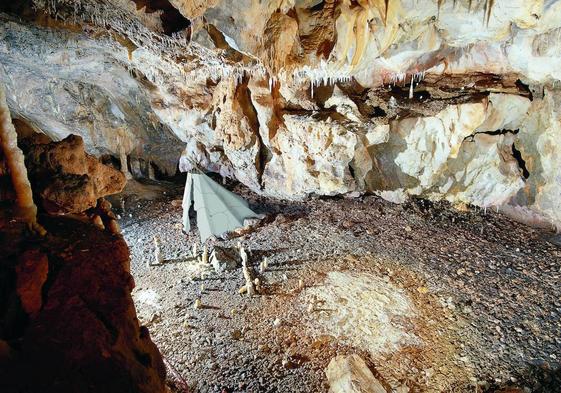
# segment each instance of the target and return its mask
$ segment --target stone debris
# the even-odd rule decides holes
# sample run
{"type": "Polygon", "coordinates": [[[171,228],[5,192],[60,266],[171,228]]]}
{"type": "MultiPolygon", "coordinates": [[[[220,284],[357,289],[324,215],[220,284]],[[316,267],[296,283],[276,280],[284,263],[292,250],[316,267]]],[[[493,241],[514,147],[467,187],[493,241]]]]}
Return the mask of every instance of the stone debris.
{"type": "MultiPolygon", "coordinates": [[[[194,381],[206,381],[196,387],[204,393],[243,382],[246,391],[287,391],[326,392],[325,366],[337,355],[355,353],[377,365],[374,377],[396,392],[404,382],[420,391],[445,391],[451,384],[461,391],[474,391],[475,382],[489,381],[489,389],[499,385],[493,378],[500,377],[504,383],[516,377],[520,385],[534,388],[534,376],[526,379],[516,372],[526,360],[507,356],[520,350],[533,358],[543,358],[553,365],[561,358],[556,341],[559,328],[559,288],[553,277],[558,274],[559,248],[540,239],[539,232],[496,215],[495,211],[485,213],[472,207],[466,212],[459,212],[442,203],[414,200],[402,205],[391,204],[375,196],[364,196],[362,200],[318,199],[290,203],[285,216],[290,218],[286,225],[272,223],[244,238],[209,242],[209,260],[215,245],[233,250],[241,266],[235,243],[242,242],[248,254],[248,267],[258,267],[266,256],[275,260],[264,275],[253,275],[269,286],[262,296],[250,298],[236,294],[246,281],[238,269],[215,274],[212,265],[212,288],[204,293],[204,302],[215,306],[193,311],[188,332],[183,328],[184,310],[174,305],[192,299],[186,308],[192,310],[192,301],[201,296],[199,280],[192,280],[192,270],[198,276],[204,265],[189,261],[176,264],[164,264],[161,269],[143,269],[143,260],[153,252],[144,245],[155,235],[168,239],[162,246],[167,255],[188,255],[198,233],[182,234],[173,227],[177,214],[166,201],[142,203],[142,209],[133,208],[134,220],[124,219],[125,235],[132,251],[137,285],[157,289],[162,295],[161,319],[149,325],[152,336],[162,351],[181,373],[194,381]],[[422,277],[404,281],[403,271],[413,267],[422,277]],[[250,327],[239,341],[230,339],[230,331],[250,327]],[[300,365],[300,355],[305,366],[287,369],[282,366],[283,358],[300,365]],[[205,351],[209,347],[220,362],[207,362],[205,351]],[[305,282],[304,290],[291,292],[300,278],[305,282]],[[406,297],[411,301],[409,311],[399,312],[406,297]],[[353,227],[347,231],[340,227],[344,220],[353,221],[353,227]],[[503,353],[489,351],[489,345],[504,348],[503,353]],[[462,324],[461,337],[455,330],[460,320],[462,324]],[[441,306],[439,297],[453,300],[441,306]],[[272,324],[277,318],[282,322],[278,328],[272,324]],[[409,234],[403,230],[408,224],[413,229],[409,234]],[[498,319],[502,334],[494,328],[498,319]],[[485,224],[485,236],[478,234],[485,224]],[[174,286],[180,276],[183,282],[174,286]],[[459,359],[468,357],[469,364],[459,359]]],[[[279,202],[251,194],[240,187],[235,189],[261,211],[279,202]]],[[[148,308],[144,303],[137,303],[139,311],[148,308]]]]}
{"type": "Polygon", "coordinates": [[[213,267],[217,273],[220,273],[238,268],[241,264],[241,258],[238,252],[234,249],[225,247],[215,246],[211,254],[210,258],[210,262],[213,267]]]}
{"type": "Polygon", "coordinates": [[[94,215],[92,219],[92,223],[101,230],[104,230],[105,228],[105,227],[101,218],[99,215],[94,215]]]}
{"type": "Polygon", "coordinates": [[[326,375],[330,386],[329,393],[388,393],[382,384],[375,377],[362,358],[359,355],[353,354],[346,356],[337,356],[331,360],[326,370],[326,375]]]}

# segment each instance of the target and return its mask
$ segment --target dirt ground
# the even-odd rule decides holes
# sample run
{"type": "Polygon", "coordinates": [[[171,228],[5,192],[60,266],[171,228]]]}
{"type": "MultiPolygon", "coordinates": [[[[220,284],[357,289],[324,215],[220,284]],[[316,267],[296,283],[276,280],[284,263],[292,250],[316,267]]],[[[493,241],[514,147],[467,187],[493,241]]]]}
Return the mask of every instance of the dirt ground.
{"type": "Polygon", "coordinates": [[[371,195],[354,199],[318,198],[300,202],[268,201],[237,186],[233,189],[246,198],[255,211],[268,215],[263,224],[244,236],[227,240],[210,239],[207,246],[236,247],[239,241],[249,252],[249,260],[260,283],[260,293],[253,297],[238,293],[244,282],[241,268],[217,274],[211,266],[195,262],[191,256],[191,246],[199,240],[196,228],[186,235],[181,232],[181,187],[169,185],[151,189],[162,196],[154,200],[141,200],[128,195],[123,210],[116,209],[121,217],[120,223],[132,255],[132,272],[137,284],[133,294],[141,322],[146,325],[169,365],[170,384],[175,391],[206,392],[320,392],[329,390],[324,370],[335,355],[356,353],[361,355],[390,392],[467,392],[492,391],[514,385],[528,392],[561,392],[561,247],[545,240],[547,234],[514,222],[493,211],[469,208],[460,211],[448,205],[417,201],[398,206],[371,195]],[[159,236],[165,262],[159,266],[147,266],[154,261],[154,235],[159,236]],[[269,267],[260,274],[258,265],[267,257],[269,267]],[[203,308],[193,307],[198,298],[203,308]]]}

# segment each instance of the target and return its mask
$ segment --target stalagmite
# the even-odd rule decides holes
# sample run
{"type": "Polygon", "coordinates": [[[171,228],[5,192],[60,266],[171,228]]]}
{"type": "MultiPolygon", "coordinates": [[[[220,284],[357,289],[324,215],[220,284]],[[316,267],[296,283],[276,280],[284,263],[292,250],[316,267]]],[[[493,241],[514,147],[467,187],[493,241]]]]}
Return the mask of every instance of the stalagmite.
{"type": "Polygon", "coordinates": [[[208,256],[208,250],[206,244],[203,247],[202,257],[202,261],[204,264],[208,264],[209,263],[208,256]]]}
{"type": "Polygon", "coordinates": [[[197,245],[197,243],[193,243],[192,250],[192,254],[193,258],[196,258],[198,254],[197,245]]]}
{"type": "Polygon", "coordinates": [[[163,258],[161,250],[160,241],[159,237],[158,236],[154,236],[154,246],[155,264],[158,265],[162,264],[163,262],[163,258]]]}
{"type": "Polygon", "coordinates": [[[39,234],[43,235],[47,232],[37,222],[37,208],[33,200],[32,191],[24,161],[24,156],[17,144],[17,133],[12,123],[9,109],[7,105],[4,87],[0,83],[0,139],[1,147],[6,158],[6,162],[10,172],[13,185],[16,193],[17,203],[20,215],[27,221],[31,228],[39,234]]]}
{"type": "Polygon", "coordinates": [[[242,261],[242,269],[245,281],[246,281],[245,287],[247,292],[249,296],[253,296],[255,293],[255,289],[253,281],[251,275],[247,266],[247,258],[248,260],[247,254],[245,250],[242,245],[242,247],[240,247],[240,254],[242,261]]]}

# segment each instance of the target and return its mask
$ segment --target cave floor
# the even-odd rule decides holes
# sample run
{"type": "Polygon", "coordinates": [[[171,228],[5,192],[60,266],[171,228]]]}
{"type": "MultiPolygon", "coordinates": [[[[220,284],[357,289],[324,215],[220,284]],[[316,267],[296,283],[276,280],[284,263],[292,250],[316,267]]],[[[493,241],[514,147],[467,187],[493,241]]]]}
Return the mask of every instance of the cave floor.
{"type": "Polygon", "coordinates": [[[180,188],[174,187],[154,201],[129,200],[120,222],[132,256],[131,270],[137,284],[133,293],[140,321],[146,325],[172,370],[169,374],[172,390],[185,391],[182,378],[193,392],[319,392],[329,390],[324,370],[334,356],[355,353],[363,357],[385,386],[399,392],[465,392],[490,391],[514,385],[536,393],[561,391],[559,364],[561,357],[561,248],[544,240],[544,233],[511,221],[495,212],[471,208],[460,211],[444,205],[417,201],[399,206],[371,195],[356,199],[330,198],[288,203],[268,200],[237,188],[256,211],[268,214],[269,220],[249,234],[228,240],[212,240],[208,243],[232,248],[240,241],[250,252],[249,260],[261,282],[261,293],[251,298],[238,293],[244,283],[241,268],[218,274],[209,266],[198,265],[190,257],[191,244],[199,238],[195,229],[185,236],[181,230],[180,188]],[[165,263],[161,266],[146,266],[154,257],[153,235],[160,236],[165,263]],[[266,255],[270,267],[258,275],[259,264],[266,255]],[[194,309],[197,297],[204,307],[194,309]]]}

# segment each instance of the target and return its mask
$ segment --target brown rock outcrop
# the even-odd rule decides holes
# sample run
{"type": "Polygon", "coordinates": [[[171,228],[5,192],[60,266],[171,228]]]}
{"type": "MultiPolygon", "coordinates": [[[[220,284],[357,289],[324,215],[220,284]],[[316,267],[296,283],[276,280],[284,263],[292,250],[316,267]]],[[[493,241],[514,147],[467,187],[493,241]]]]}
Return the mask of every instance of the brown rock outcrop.
{"type": "Polygon", "coordinates": [[[82,137],[71,135],[61,141],[47,143],[43,140],[33,140],[27,143],[26,154],[26,161],[35,197],[40,205],[50,214],[58,214],[79,213],[95,206],[99,198],[119,192],[123,189],[126,182],[125,176],[120,171],[101,163],[94,157],[85,152],[82,137]]]}

